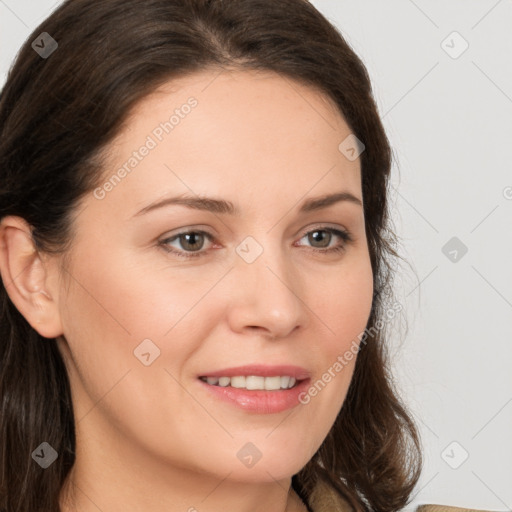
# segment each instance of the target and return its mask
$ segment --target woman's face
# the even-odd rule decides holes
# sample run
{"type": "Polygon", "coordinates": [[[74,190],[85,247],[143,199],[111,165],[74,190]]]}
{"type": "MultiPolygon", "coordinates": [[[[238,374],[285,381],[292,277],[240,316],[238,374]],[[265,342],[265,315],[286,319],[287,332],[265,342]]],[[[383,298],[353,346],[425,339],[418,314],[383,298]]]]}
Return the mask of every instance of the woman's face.
{"type": "Polygon", "coordinates": [[[290,477],[304,466],[323,442],[344,401],[357,358],[347,358],[367,323],[371,307],[373,287],[362,205],[348,199],[314,205],[311,200],[345,192],[362,201],[360,163],[342,143],[352,131],[322,94],[272,73],[204,71],[169,83],[137,105],[120,136],[112,143],[107,167],[99,187],[82,201],[74,221],[74,239],[66,272],[62,272],[58,301],[63,331],[59,344],[69,373],[75,410],[77,443],[87,443],[87,451],[78,456],[116,468],[128,459],[138,467],[176,468],[241,481],[266,481],[290,477]],[[285,377],[295,375],[299,380],[291,390],[242,390],[243,379],[204,382],[200,377],[254,375],[244,385],[271,388],[289,382],[285,377]],[[194,207],[170,202],[177,197],[193,201],[194,207]],[[352,239],[347,241],[335,231],[348,231],[352,239]],[[232,372],[229,367],[259,366],[232,372]]]}

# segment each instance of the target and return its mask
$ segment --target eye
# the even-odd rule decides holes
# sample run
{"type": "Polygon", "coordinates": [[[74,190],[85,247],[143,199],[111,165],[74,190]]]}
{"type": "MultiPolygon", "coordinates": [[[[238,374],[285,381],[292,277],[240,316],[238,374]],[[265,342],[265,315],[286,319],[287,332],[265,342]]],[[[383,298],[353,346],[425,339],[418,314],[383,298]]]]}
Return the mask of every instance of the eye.
{"type": "MultiPolygon", "coordinates": [[[[160,241],[159,245],[167,252],[182,258],[191,258],[205,256],[209,250],[202,250],[205,244],[205,239],[211,242],[214,240],[214,236],[205,231],[199,230],[190,230],[181,232],[160,241]],[[173,243],[177,244],[178,247],[171,245],[173,243]]],[[[353,240],[352,235],[346,230],[338,229],[322,226],[305,233],[299,240],[307,238],[308,242],[313,244],[312,251],[322,253],[337,253],[346,249],[346,245],[353,240]],[[330,247],[332,240],[338,238],[338,243],[330,247]]]]}
{"type": "Polygon", "coordinates": [[[346,244],[352,241],[353,239],[350,233],[346,230],[336,229],[323,226],[306,232],[301,239],[307,238],[308,242],[313,244],[320,244],[312,249],[316,252],[327,253],[333,253],[342,251],[346,249],[346,244]],[[329,246],[334,236],[341,240],[338,243],[331,247],[329,246]]]}
{"type": "Polygon", "coordinates": [[[192,231],[186,231],[165,239],[158,243],[167,251],[175,254],[178,256],[187,258],[192,257],[197,257],[202,255],[206,252],[201,250],[204,245],[204,239],[213,240],[213,236],[205,231],[197,230],[192,231]],[[171,248],[170,243],[177,241],[184,251],[175,248],[171,248]]]}

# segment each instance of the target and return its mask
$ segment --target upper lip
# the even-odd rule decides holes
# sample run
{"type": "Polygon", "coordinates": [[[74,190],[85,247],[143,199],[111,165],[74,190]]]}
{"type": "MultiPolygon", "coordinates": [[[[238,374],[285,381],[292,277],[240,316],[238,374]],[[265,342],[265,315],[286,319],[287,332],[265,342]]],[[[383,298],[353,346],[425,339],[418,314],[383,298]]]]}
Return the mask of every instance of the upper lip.
{"type": "Polygon", "coordinates": [[[297,380],[303,380],[310,377],[310,372],[302,367],[291,365],[272,365],[255,364],[249,365],[226,368],[218,370],[214,370],[203,373],[198,377],[220,377],[225,376],[229,377],[240,376],[262,376],[266,377],[279,376],[288,376],[293,377],[297,380]]]}

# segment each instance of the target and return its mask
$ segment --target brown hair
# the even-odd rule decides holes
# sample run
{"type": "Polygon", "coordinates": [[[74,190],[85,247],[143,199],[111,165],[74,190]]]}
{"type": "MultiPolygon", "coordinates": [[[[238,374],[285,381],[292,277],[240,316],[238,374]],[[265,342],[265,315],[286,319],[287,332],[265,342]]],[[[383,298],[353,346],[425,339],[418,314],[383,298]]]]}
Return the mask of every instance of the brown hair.
{"type": "MultiPolygon", "coordinates": [[[[131,109],[148,94],[171,79],[209,68],[267,70],[321,90],[338,108],[353,133],[367,146],[360,157],[366,233],[374,279],[374,298],[367,328],[370,334],[361,345],[348,394],[332,428],[318,451],[302,470],[292,478],[292,486],[306,503],[317,480],[323,478],[358,511],[395,511],[406,505],[419,477],[422,459],[418,432],[392,384],[382,330],[374,327],[382,321],[391,289],[396,239],[389,227],[387,191],[392,155],[373,97],[369,77],[363,64],[338,31],[307,0],[67,0],[31,34],[20,50],[10,71],[0,99],[0,219],[7,215],[21,216],[32,226],[34,243],[40,251],[65,252],[72,237],[72,214],[80,199],[97,185],[102,172],[101,153],[122,128],[131,109]],[[58,48],[44,59],[30,44],[44,31],[58,42],[58,48]]],[[[3,285],[0,289],[0,510],[12,512],[59,511],[59,491],[75,459],[74,423],[69,381],[55,340],[41,338],[12,304],[3,285]],[[44,439],[59,453],[56,461],[43,471],[30,455],[44,439]]]]}

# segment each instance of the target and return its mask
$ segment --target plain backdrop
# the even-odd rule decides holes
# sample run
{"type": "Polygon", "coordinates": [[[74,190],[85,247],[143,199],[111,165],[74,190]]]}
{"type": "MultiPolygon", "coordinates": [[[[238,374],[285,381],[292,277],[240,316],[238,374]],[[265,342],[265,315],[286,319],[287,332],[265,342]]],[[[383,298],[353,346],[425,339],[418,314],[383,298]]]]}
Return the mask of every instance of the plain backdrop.
{"type": "MultiPolygon", "coordinates": [[[[391,202],[394,225],[401,242],[400,253],[410,265],[402,265],[395,279],[397,298],[404,307],[404,318],[389,331],[397,384],[420,428],[425,452],[424,470],[408,511],[425,502],[504,511],[512,509],[512,263],[512,0],[386,0],[312,0],[313,4],[337,27],[364,62],[371,76],[375,97],[394,152],[391,202]]],[[[43,0],[0,0],[0,83],[3,87],[9,68],[20,46],[61,1],[43,0]]]]}

